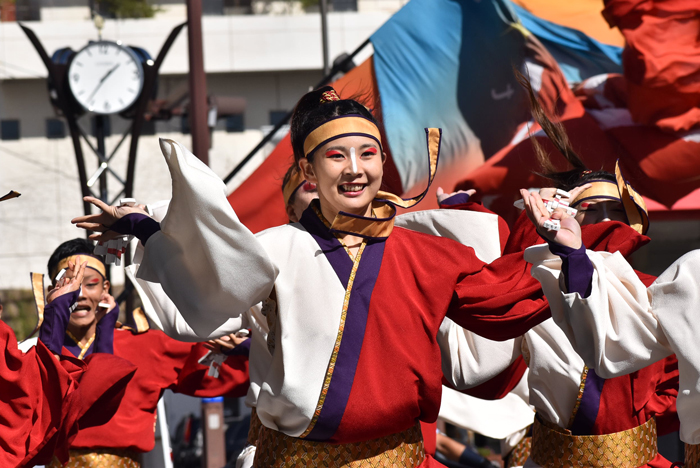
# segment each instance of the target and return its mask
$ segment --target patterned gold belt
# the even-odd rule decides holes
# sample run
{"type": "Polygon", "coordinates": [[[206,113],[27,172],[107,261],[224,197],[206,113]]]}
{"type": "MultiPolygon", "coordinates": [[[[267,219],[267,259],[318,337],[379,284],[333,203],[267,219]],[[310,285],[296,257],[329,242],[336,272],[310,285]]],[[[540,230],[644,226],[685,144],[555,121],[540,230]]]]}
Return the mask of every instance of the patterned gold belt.
{"type": "Polygon", "coordinates": [[[642,425],[628,430],[610,434],[585,436],[575,436],[565,433],[564,430],[544,421],[538,416],[535,420],[533,427],[533,436],[531,457],[534,462],[545,467],[568,467],[575,466],[598,467],[619,467],[632,468],[644,465],[657,456],[657,436],[655,419],[651,419],[642,425]]]}
{"type": "Polygon", "coordinates": [[[62,465],[55,456],[52,461],[46,468],[140,468],[141,466],[138,461],[140,457],[138,453],[132,450],[120,449],[80,449],[76,450],[69,450],[70,458],[66,465],[62,465]]]}
{"type": "Polygon", "coordinates": [[[693,445],[687,444],[685,446],[685,468],[700,468],[700,444],[693,445]]]}
{"type": "Polygon", "coordinates": [[[335,444],[310,441],[288,436],[282,433],[268,428],[263,425],[260,430],[254,464],[256,468],[280,467],[289,468],[323,467],[336,468],[371,468],[401,466],[407,468],[419,467],[425,459],[425,454],[420,424],[417,424],[411,428],[402,432],[373,440],[347,444],[335,444]]]}
{"type": "Polygon", "coordinates": [[[247,440],[247,444],[257,446],[257,442],[262,424],[260,420],[257,415],[256,409],[252,407],[251,414],[250,425],[247,440]]]}
{"type": "Polygon", "coordinates": [[[523,466],[527,460],[530,456],[532,448],[532,436],[526,436],[521,439],[507,456],[506,468],[511,468],[521,466],[523,466]]]}

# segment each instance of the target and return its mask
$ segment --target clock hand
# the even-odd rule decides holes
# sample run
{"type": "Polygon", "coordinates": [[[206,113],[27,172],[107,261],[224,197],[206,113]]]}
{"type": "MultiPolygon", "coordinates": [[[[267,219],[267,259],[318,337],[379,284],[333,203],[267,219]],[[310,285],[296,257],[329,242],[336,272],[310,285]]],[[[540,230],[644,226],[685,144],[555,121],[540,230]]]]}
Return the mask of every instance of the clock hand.
{"type": "Polygon", "coordinates": [[[94,90],[91,94],[88,99],[88,102],[90,102],[96,93],[104,82],[105,80],[122,64],[118,63],[103,76],[94,90]]]}

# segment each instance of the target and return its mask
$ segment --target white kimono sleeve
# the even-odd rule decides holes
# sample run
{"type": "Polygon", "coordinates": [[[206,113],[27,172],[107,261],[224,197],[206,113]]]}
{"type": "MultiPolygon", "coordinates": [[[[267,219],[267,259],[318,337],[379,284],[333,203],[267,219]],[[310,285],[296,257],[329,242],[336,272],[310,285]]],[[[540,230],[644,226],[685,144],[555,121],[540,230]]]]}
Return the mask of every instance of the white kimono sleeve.
{"type": "Polygon", "coordinates": [[[226,323],[233,318],[238,318],[253,306],[268,297],[273,286],[277,271],[262,246],[255,237],[237,218],[226,197],[225,185],[210,169],[179,143],[161,138],[160,142],[173,182],[173,194],[167,214],[161,223],[161,230],[149,237],[136,278],[145,282],[159,284],[172,303],[172,307],[161,318],[161,327],[172,337],[189,341],[199,341],[222,335],[240,324],[226,323]]]}
{"type": "Polygon", "coordinates": [[[463,390],[477,386],[497,376],[516,360],[521,353],[521,337],[505,341],[492,341],[475,334],[461,327],[448,318],[445,318],[440,327],[437,338],[441,350],[442,360],[442,369],[445,379],[456,389],[463,390]]]}

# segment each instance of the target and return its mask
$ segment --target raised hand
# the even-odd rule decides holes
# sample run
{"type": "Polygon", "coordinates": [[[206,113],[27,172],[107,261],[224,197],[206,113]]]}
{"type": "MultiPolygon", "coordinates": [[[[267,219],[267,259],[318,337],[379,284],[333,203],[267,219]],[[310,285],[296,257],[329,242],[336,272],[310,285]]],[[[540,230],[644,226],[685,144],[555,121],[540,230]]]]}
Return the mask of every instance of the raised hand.
{"type": "Polygon", "coordinates": [[[437,200],[439,204],[445,200],[451,197],[460,193],[466,193],[470,197],[476,193],[476,189],[470,189],[465,191],[463,190],[451,193],[445,193],[442,187],[438,187],[436,191],[437,200]]]}
{"type": "Polygon", "coordinates": [[[96,319],[98,322],[108,314],[106,313],[113,311],[117,305],[115,300],[113,296],[108,293],[104,293],[100,300],[100,304],[104,303],[110,306],[106,308],[102,307],[98,307],[96,315],[96,319]]]}
{"type": "Polygon", "coordinates": [[[54,300],[59,297],[66,294],[79,290],[82,284],[84,273],[87,264],[87,260],[79,265],[72,263],[74,262],[69,261],[67,270],[63,277],[59,280],[54,288],[50,290],[47,296],[47,304],[50,304],[54,300]]]}
{"type": "Polygon", "coordinates": [[[577,249],[581,247],[582,243],[580,226],[574,218],[566,214],[565,210],[558,208],[550,215],[541,197],[538,193],[531,193],[524,189],[520,191],[528,218],[532,221],[541,235],[549,240],[571,248],[577,249]],[[559,231],[548,230],[544,226],[544,222],[550,219],[559,220],[561,227],[559,231]]]}
{"type": "Polygon", "coordinates": [[[83,216],[72,219],[71,223],[76,224],[79,228],[95,232],[89,236],[90,239],[105,242],[123,235],[110,230],[110,227],[118,220],[130,213],[140,213],[148,215],[145,210],[140,207],[143,205],[133,206],[110,206],[96,198],[87,196],[83,198],[101,210],[101,213],[83,216]]]}

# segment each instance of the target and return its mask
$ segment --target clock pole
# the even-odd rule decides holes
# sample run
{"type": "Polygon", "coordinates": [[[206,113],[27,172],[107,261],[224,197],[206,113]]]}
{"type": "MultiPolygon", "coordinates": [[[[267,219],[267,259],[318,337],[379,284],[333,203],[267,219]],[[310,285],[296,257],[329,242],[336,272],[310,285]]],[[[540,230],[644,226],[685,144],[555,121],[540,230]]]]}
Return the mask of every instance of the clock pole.
{"type": "Polygon", "coordinates": [[[193,153],[208,166],[209,136],[209,130],[207,120],[208,107],[207,102],[206,78],[203,61],[202,26],[202,0],[187,0],[189,61],[189,91],[190,99],[188,113],[193,153]]]}

